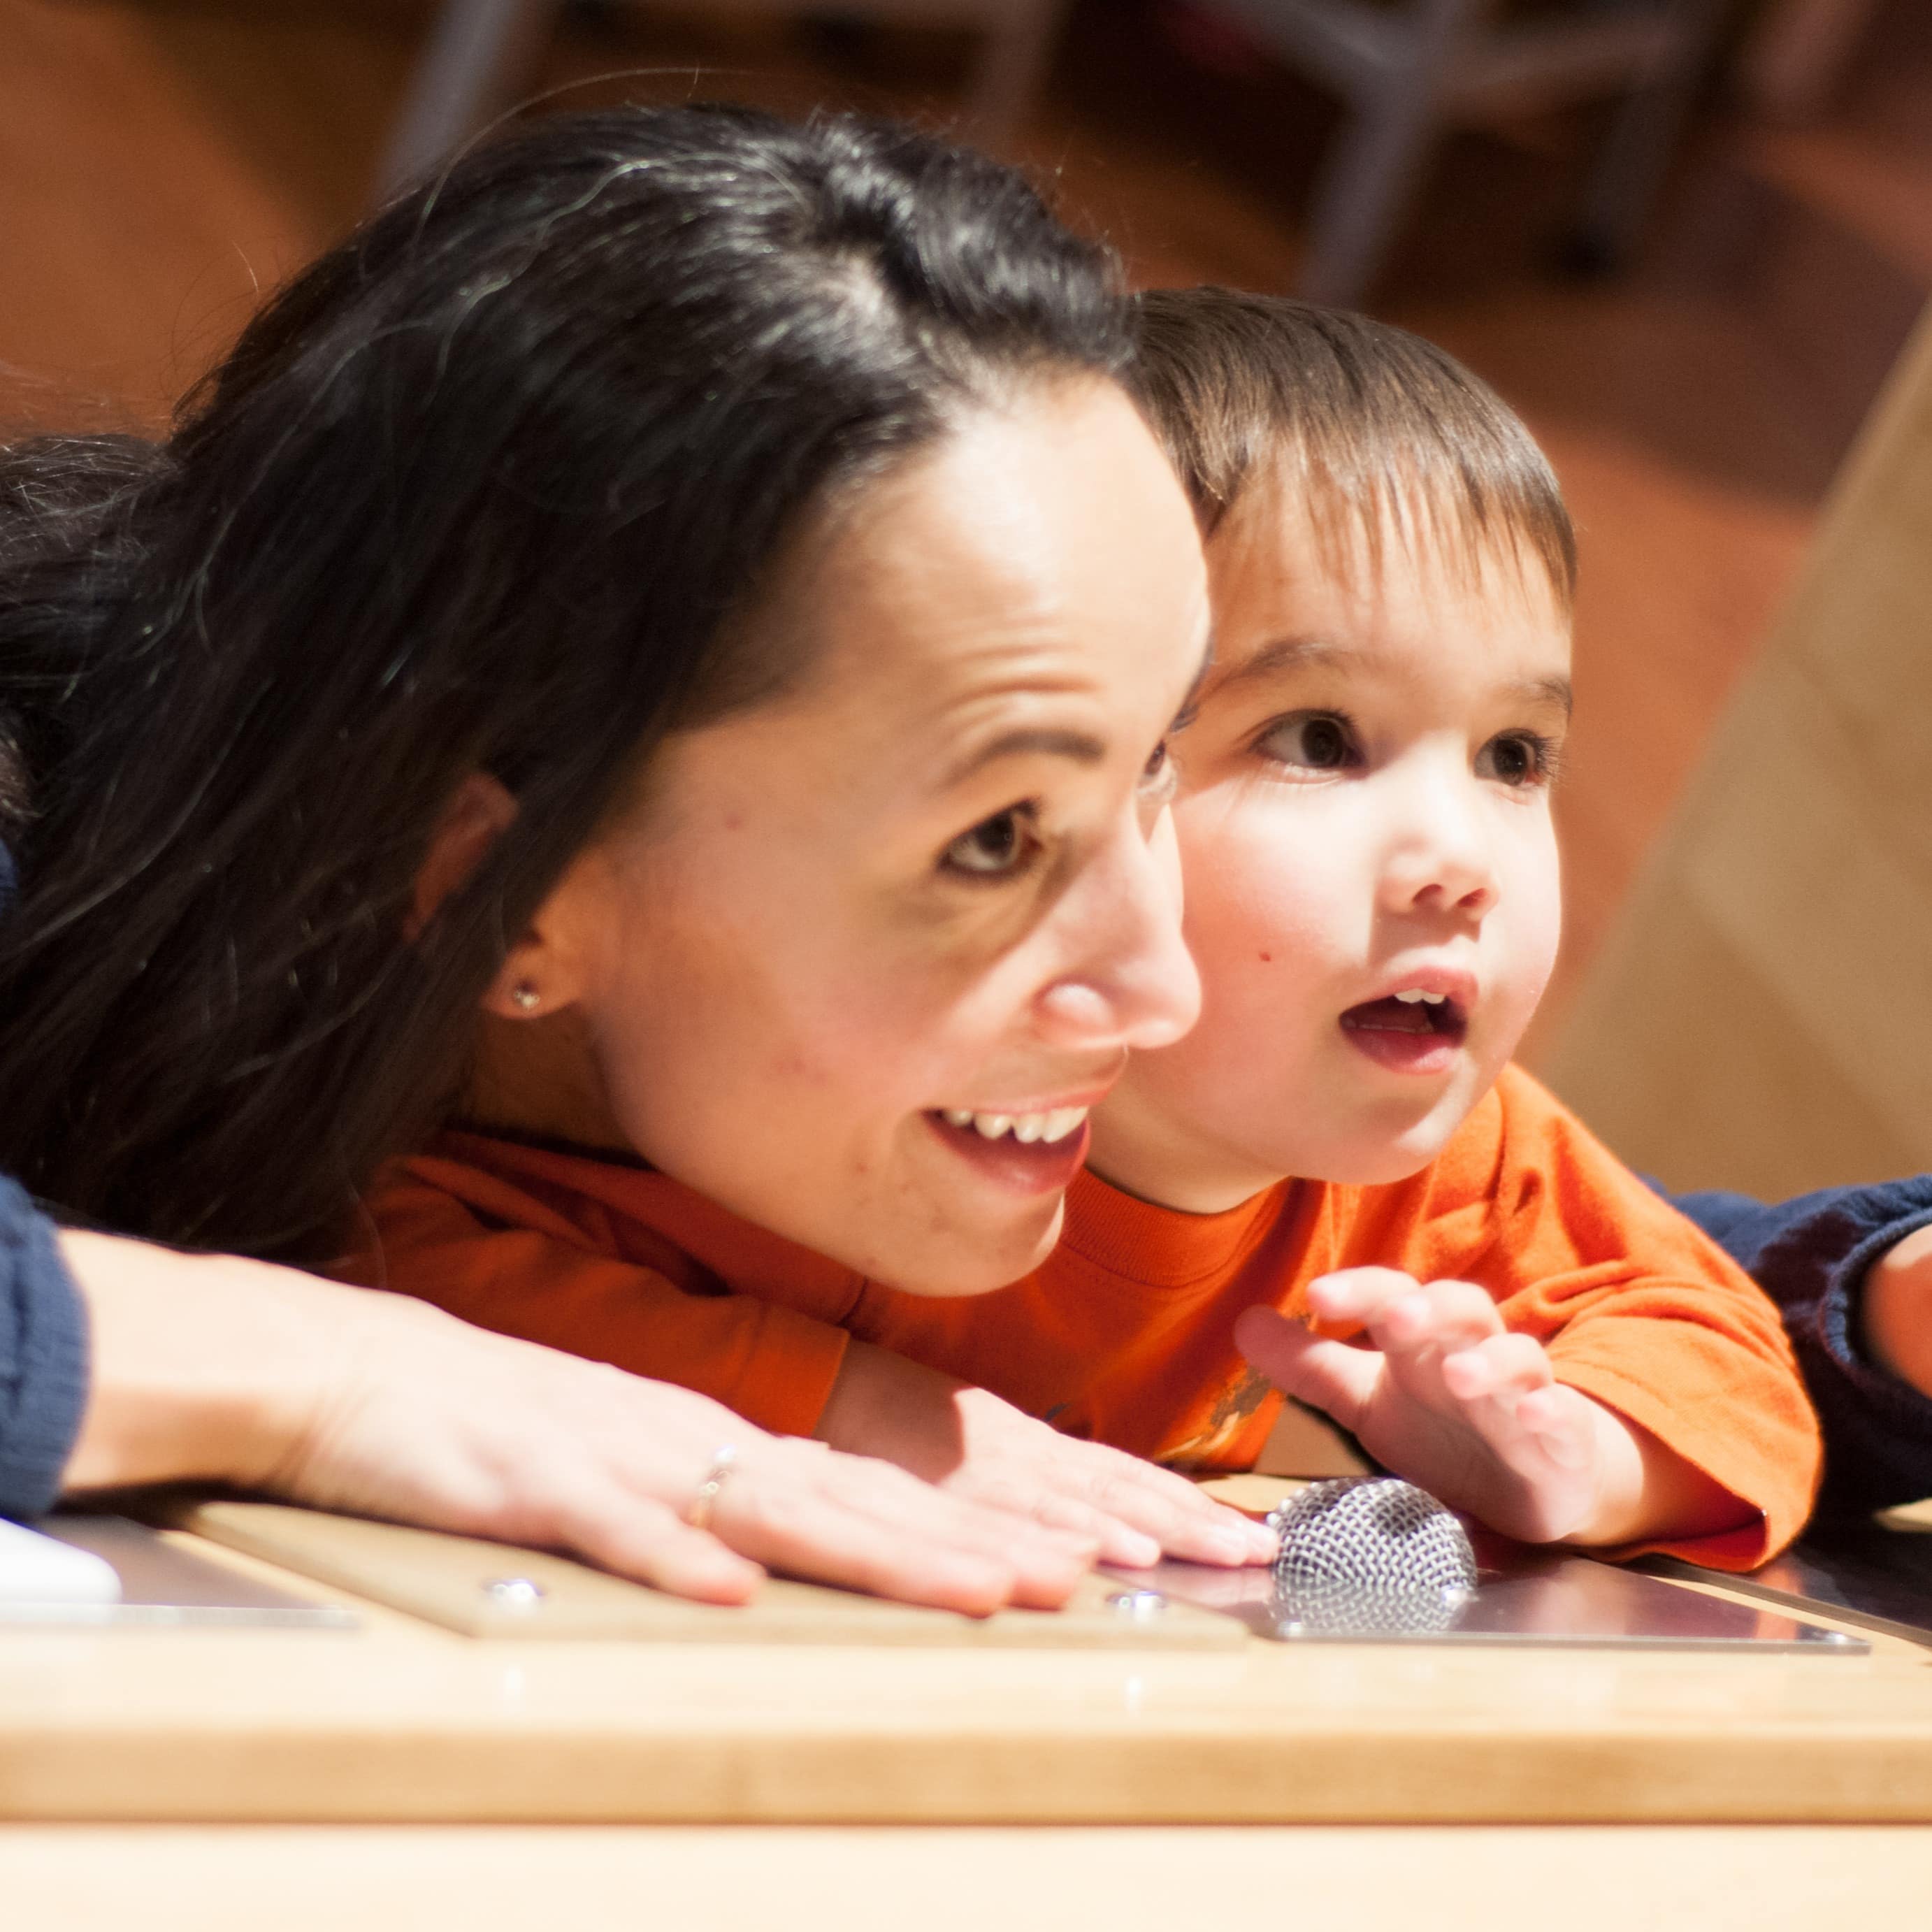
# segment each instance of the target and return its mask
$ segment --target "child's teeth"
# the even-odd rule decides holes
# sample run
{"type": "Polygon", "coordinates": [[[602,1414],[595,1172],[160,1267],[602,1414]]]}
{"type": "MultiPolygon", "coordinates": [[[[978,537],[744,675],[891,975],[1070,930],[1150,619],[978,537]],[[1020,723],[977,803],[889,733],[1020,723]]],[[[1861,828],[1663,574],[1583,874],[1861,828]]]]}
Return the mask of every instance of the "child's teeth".
{"type": "Polygon", "coordinates": [[[1000,1138],[1008,1132],[1012,1124],[1012,1117],[998,1114],[976,1114],[972,1117],[974,1126],[980,1136],[990,1139],[1000,1138]]]}
{"type": "Polygon", "coordinates": [[[943,1118],[950,1124],[957,1128],[964,1128],[971,1124],[974,1117],[970,1109],[947,1109],[944,1111],[943,1118]]]}
{"type": "Polygon", "coordinates": [[[1085,1107],[1071,1107],[1053,1111],[1045,1115],[1046,1124],[1042,1138],[1050,1144],[1059,1142],[1078,1129],[1088,1112],[1085,1107]]]}
{"type": "Polygon", "coordinates": [[[1447,998],[1444,994],[1426,992],[1418,988],[1411,988],[1396,992],[1393,996],[1397,1001],[1406,1004],[1426,1003],[1434,1006],[1444,1004],[1447,998]]]}

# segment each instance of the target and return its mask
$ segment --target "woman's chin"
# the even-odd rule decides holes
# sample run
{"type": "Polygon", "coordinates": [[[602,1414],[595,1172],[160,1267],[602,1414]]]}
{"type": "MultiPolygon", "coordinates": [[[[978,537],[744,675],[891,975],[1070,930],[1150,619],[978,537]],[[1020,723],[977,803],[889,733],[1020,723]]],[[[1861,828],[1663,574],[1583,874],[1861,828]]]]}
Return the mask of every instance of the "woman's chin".
{"type": "Polygon", "coordinates": [[[1058,1240],[1064,1218],[1064,1196],[1058,1194],[1017,1210],[1010,1202],[1000,1216],[953,1205],[935,1208],[916,1239],[908,1239],[903,1255],[876,1262],[868,1273],[884,1286],[932,1298],[961,1298],[986,1294],[1013,1284],[1043,1263],[1058,1240]]]}

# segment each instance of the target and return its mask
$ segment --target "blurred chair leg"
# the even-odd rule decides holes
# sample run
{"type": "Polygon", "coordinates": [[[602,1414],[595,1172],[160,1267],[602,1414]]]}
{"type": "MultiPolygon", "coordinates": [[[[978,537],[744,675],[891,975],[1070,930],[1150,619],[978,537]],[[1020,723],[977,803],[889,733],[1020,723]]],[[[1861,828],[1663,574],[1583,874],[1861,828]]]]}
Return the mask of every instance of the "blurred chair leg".
{"type": "Polygon", "coordinates": [[[1009,134],[1022,122],[1038,94],[1048,68],[1070,0],[1029,0],[1010,8],[1007,22],[990,28],[968,94],[967,112],[977,133],[995,137],[1009,134]]]}
{"type": "Polygon", "coordinates": [[[1341,149],[1326,164],[1316,205],[1309,249],[1297,280],[1296,292],[1303,299],[1340,308],[1358,308],[1382,267],[1401,214],[1408,205],[1439,122],[1427,91],[1419,89],[1358,116],[1342,139],[1341,149]]]}
{"type": "Polygon", "coordinates": [[[1638,82],[1617,110],[1591,175],[1570,250],[1578,267],[1605,270],[1624,266],[1633,254],[1664,178],[1726,6],[1728,0],[1676,0],[1682,33],[1671,51],[1638,82]]]}
{"type": "Polygon", "coordinates": [[[1295,290],[1304,299],[1340,307],[1358,306],[1374,285],[1443,120],[1442,97],[1462,51],[1494,10],[1498,0],[1427,0],[1410,45],[1353,103],[1354,117],[1324,170],[1316,197],[1310,245],[1295,290]]]}
{"type": "Polygon", "coordinates": [[[1800,119],[1821,112],[1839,82],[1860,35],[1876,10],[1876,0],[1774,0],[1744,48],[1741,60],[1742,89],[1752,106],[1761,112],[1777,118],[1800,119]]]}
{"type": "Polygon", "coordinates": [[[448,156],[510,101],[560,10],[562,0],[446,0],[427,49],[420,58],[375,176],[374,197],[378,204],[389,200],[448,156]]]}

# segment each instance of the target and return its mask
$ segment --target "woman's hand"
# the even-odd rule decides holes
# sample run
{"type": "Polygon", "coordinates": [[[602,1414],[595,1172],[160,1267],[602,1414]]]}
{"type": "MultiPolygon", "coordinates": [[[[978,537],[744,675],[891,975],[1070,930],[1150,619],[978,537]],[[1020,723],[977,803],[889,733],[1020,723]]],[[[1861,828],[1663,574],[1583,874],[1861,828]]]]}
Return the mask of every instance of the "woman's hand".
{"type": "Polygon", "coordinates": [[[1098,1540],[1102,1561],[1144,1567],[1166,1556],[1227,1565],[1272,1561],[1277,1544],[1273,1532],[1208,1498],[1186,1479],[1118,1450],[1066,1437],[990,1393],[878,1348],[852,1342],[820,1424],[819,1435],[836,1448],[886,1459],[956,1496],[1098,1540]]]}
{"type": "Polygon", "coordinates": [[[69,1490],[170,1480],[217,1479],[316,1504],[534,1546],[558,1546],[678,1594],[722,1603],[745,1600],[770,1566],[797,1575],[978,1615],[1012,1602],[1052,1608],[1064,1601],[1091,1562],[1094,1539],[1030,1525],[920,1483],[898,1468],[764,1432],[700,1394],[472,1328],[421,1303],[233,1258],[186,1256],[116,1237],[66,1232],[62,1249],[90,1310],[93,1385],[66,1479],[69,1490]],[[704,1529],[685,1518],[725,1447],[735,1453],[704,1529]]]}
{"type": "Polygon", "coordinates": [[[1310,1309],[1321,1320],[1361,1324],[1362,1344],[1324,1338],[1267,1306],[1249,1308],[1236,1322],[1236,1340],[1250,1360],[1288,1394],[1334,1417],[1382,1466],[1507,1534],[1525,1541],[1610,1546],[1663,1535],[1692,1537],[1729,1526],[1746,1513],[1738,1500],[1642,1430],[1578,1391],[1556,1382],[1549,1354],[1533,1336],[1508,1331],[1490,1295],[1479,1286],[1451,1281],[1424,1285],[1396,1270],[1366,1268],[1324,1276],[1310,1286],[1310,1309]]]}

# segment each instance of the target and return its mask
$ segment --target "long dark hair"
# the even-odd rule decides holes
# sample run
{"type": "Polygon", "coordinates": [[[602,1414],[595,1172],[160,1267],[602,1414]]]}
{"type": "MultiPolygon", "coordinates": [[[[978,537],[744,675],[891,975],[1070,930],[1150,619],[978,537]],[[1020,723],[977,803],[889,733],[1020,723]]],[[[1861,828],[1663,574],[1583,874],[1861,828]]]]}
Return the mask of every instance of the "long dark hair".
{"type": "Polygon", "coordinates": [[[274,298],[189,401],[166,442],[43,441],[0,458],[0,748],[21,780],[0,801],[23,890],[0,934],[0,1162],[44,1198],[106,1225],[177,1242],[311,1262],[338,1251],[351,1206],[379,1162],[428,1130],[458,1090],[478,1001],[514,938],[662,735],[758,700],[798,668],[752,657],[729,618],[807,510],[1036,375],[1120,371],[1129,335],[1112,258],[1060,227],[1013,172],[902,128],[837,117],[794,126],[748,110],[685,108],[556,117],[474,154],[390,208],[274,298]],[[413,940],[404,925],[426,844],[460,781],[480,770],[514,794],[520,814],[476,874],[413,940]]]}

